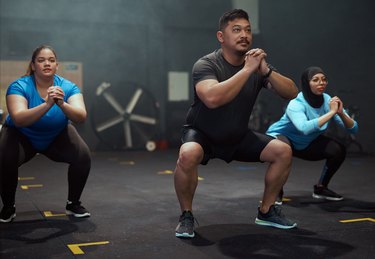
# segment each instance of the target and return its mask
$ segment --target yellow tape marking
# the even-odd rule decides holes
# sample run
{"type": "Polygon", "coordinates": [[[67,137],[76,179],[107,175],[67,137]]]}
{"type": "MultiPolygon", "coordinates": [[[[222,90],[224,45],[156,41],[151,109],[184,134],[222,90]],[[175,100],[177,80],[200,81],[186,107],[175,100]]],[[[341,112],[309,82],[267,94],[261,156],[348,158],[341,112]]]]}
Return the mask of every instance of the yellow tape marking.
{"type": "Polygon", "coordinates": [[[43,213],[45,217],[55,217],[66,216],[66,214],[54,214],[50,211],[44,211],[43,213]]]}
{"type": "Polygon", "coordinates": [[[342,223],[350,223],[355,222],[366,221],[375,222],[375,219],[373,218],[358,218],[358,219],[342,220],[339,221],[342,223]]]}
{"type": "Polygon", "coordinates": [[[173,171],[169,170],[165,170],[163,171],[159,171],[158,174],[163,175],[169,174],[173,174],[173,171]]]}
{"type": "Polygon", "coordinates": [[[22,181],[23,180],[33,180],[36,178],[34,177],[18,177],[18,180],[22,181]]]}
{"type": "Polygon", "coordinates": [[[36,188],[43,187],[43,185],[41,184],[37,184],[33,185],[21,185],[21,189],[26,190],[28,190],[30,188],[36,188]]]}
{"type": "Polygon", "coordinates": [[[71,250],[73,254],[84,254],[83,250],[79,247],[83,246],[87,246],[100,245],[108,244],[110,242],[108,241],[103,241],[101,242],[84,243],[78,244],[71,244],[67,245],[70,250],[71,250]]]}
{"type": "Polygon", "coordinates": [[[127,165],[133,165],[136,163],[133,161],[121,161],[120,164],[127,165]]]}

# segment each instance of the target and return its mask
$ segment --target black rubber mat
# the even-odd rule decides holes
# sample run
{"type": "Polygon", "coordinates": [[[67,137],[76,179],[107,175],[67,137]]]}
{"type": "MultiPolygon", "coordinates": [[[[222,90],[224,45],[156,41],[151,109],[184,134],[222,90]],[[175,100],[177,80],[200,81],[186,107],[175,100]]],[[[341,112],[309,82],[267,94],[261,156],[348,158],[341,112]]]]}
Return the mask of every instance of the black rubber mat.
{"type": "Polygon", "coordinates": [[[283,213],[298,222],[298,228],[287,230],[258,226],[254,222],[263,190],[264,174],[268,164],[234,162],[227,164],[220,160],[211,160],[208,165],[199,167],[199,183],[194,202],[194,213],[199,223],[196,238],[189,240],[175,238],[174,233],[180,212],[173,184],[173,173],[178,150],[136,152],[94,153],[91,173],[82,197],[82,203],[93,215],[88,219],[75,219],[64,215],[67,192],[67,165],[53,162],[42,156],[38,156],[20,168],[20,179],[16,197],[17,217],[13,222],[0,224],[0,258],[373,258],[375,253],[375,157],[348,157],[331,183],[330,188],[343,195],[345,200],[337,202],[323,201],[312,198],[312,189],[320,174],[324,162],[311,162],[295,159],[290,177],[285,187],[285,200],[283,206],[283,213]]]}

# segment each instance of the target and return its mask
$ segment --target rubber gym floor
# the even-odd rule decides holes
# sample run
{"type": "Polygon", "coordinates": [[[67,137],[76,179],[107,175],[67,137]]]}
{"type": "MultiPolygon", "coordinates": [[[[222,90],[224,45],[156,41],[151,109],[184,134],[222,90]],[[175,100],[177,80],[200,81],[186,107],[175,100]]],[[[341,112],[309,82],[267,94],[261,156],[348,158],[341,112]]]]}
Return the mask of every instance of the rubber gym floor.
{"type": "Polygon", "coordinates": [[[338,173],[333,178],[330,188],[343,195],[346,199],[336,202],[312,199],[312,189],[320,174],[323,162],[308,162],[294,158],[291,174],[285,187],[285,199],[283,205],[283,213],[298,223],[297,229],[285,230],[255,225],[254,221],[263,191],[266,164],[233,162],[228,164],[220,160],[211,160],[208,165],[199,167],[199,182],[194,201],[194,214],[199,224],[196,230],[196,237],[192,239],[177,239],[174,234],[180,212],[173,184],[173,171],[177,157],[177,148],[150,152],[145,151],[103,152],[93,153],[92,169],[82,197],[82,203],[91,213],[91,218],[79,219],[70,218],[64,214],[67,191],[67,165],[53,162],[40,155],[21,167],[16,200],[17,216],[13,222],[0,224],[0,258],[169,258],[374,258],[375,250],[375,160],[373,156],[348,156],[338,173]]]}

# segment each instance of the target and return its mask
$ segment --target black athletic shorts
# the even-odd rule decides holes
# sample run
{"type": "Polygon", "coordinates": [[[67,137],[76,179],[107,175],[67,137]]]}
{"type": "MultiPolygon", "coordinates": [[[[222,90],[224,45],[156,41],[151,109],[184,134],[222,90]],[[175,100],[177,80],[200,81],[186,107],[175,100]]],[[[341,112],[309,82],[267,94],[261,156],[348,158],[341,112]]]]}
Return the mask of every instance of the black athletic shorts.
{"type": "Polygon", "coordinates": [[[182,143],[191,142],[195,142],[199,143],[202,147],[204,151],[204,157],[200,164],[206,165],[210,159],[217,158],[224,160],[228,163],[234,160],[238,161],[249,162],[264,162],[260,160],[260,155],[263,150],[270,141],[275,139],[267,135],[254,132],[249,129],[245,135],[242,140],[237,143],[230,145],[222,145],[213,143],[201,132],[189,126],[184,126],[182,130],[182,143]]]}

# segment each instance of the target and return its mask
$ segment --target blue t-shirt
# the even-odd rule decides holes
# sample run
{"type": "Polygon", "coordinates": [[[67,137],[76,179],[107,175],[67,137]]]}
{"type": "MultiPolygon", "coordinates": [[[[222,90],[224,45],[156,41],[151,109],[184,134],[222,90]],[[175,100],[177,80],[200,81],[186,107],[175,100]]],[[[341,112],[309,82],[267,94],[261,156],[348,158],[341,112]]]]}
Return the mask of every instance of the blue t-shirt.
{"type": "MultiPolygon", "coordinates": [[[[323,94],[324,102],[322,106],[318,108],[312,108],[304,98],[302,92],[300,92],[295,99],[291,100],[288,105],[284,114],[280,119],[280,120],[272,124],[267,130],[266,134],[275,137],[282,135],[287,137],[292,143],[294,148],[298,150],[304,149],[316,138],[321,134],[326,131],[330,122],[334,121],[339,125],[345,129],[345,126],[341,119],[337,114],[332,117],[332,119],[320,127],[318,125],[318,118],[330,111],[329,102],[332,97],[325,93],[323,94]]],[[[356,121],[354,121],[354,126],[347,130],[351,133],[356,133],[358,130],[358,125],[356,121]]]]}
{"type": "MultiPolygon", "coordinates": [[[[26,136],[27,136],[36,150],[41,151],[45,150],[60,132],[66,127],[69,122],[69,120],[60,108],[55,104],[35,123],[26,127],[16,127],[8,113],[6,120],[6,124],[10,127],[15,127],[26,136]]],[[[11,95],[13,94],[20,95],[26,98],[29,109],[38,106],[43,103],[45,103],[45,101],[39,94],[36,87],[34,77],[33,75],[20,78],[10,84],[5,95],[11,95]]],[[[64,99],[65,102],[73,95],[80,93],[80,90],[77,85],[57,75],[54,75],[54,81],[53,85],[60,86],[63,90],[65,94],[64,99]]]]}

